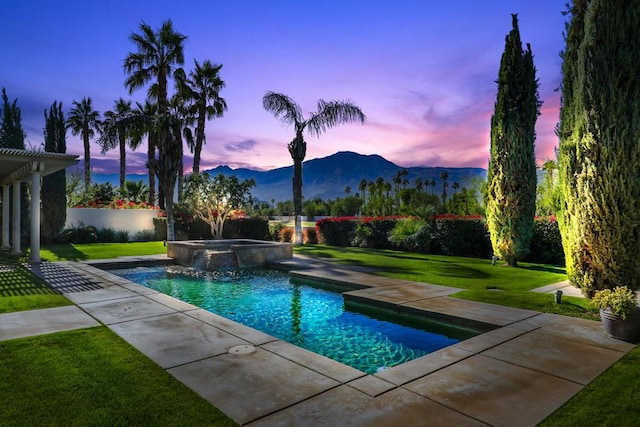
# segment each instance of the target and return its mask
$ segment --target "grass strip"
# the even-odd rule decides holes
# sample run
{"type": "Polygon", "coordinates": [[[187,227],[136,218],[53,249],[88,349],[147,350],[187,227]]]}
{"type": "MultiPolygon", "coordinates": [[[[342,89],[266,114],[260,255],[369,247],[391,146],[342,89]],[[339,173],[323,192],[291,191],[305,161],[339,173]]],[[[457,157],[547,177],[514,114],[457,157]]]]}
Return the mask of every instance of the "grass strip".
{"type": "Polygon", "coordinates": [[[26,425],[104,426],[129,425],[162,426],[178,425],[183,426],[235,426],[233,421],[105,327],[92,328],[0,342],[0,352],[3,362],[0,368],[0,394],[3,398],[0,407],[0,426],[26,425]]]}
{"type": "MultiPolygon", "coordinates": [[[[541,423],[539,427],[589,426],[593,425],[606,426],[637,426],[640,419],[640,347],[636,347],[592,382],[560,408],[541,423]]],[[[581,363],[578,359],[575,363],[581,363]]]]}

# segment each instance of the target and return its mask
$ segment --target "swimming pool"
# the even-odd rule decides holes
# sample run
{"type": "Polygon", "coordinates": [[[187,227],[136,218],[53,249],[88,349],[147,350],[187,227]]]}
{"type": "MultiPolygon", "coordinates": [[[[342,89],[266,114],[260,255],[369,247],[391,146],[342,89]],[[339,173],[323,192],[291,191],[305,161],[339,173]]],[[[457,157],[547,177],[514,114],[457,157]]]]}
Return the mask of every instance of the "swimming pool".
{"type": "Polygon", "coordinates": [[[371,373],[409,361],[481,333],[475,330],[414,316],[402,315],[381,309],[352,303],[346,305],[340,292],[323,285],[292,281],[287,273],[264,269],[203,272],[174,266],[109,270],[114,274],[238,322],[365,372],[371,373]]]}

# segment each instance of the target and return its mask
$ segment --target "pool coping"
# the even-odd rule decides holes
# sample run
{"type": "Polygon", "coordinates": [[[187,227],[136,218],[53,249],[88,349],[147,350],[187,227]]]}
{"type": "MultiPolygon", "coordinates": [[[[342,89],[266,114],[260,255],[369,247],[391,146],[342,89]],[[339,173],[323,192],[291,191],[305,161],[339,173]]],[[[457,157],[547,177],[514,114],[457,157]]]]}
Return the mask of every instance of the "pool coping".
{"type": "MultiPolygon", "coordinates": [[[[457,299],[447,296],[459,289],[381,277],[356,269],[296,257],[278,265],[291,271],[293,276],[336,283],[351,283],[360,288],[345,293],[345,297],[399,310],[458,319],[472,316],[473,321],[494,327],[490,331],[395,367],[370,375],[155,291],[99,269],[114,261],[64,262],[64,267],[100,284],[102,288],[65,293],[78,307],[111,329],[241,425],[310,424],[326,425],[394,424],[418,424],[427,419],[462,425],[536,425],[631,349],[634,345],[609,339],[598,322],[457,299]],[[585,354],[595,355],[586,361],[585,354]]],[[[126,257],[125,262],[143,263],[163,261],[163,257],[126,257]]]]}

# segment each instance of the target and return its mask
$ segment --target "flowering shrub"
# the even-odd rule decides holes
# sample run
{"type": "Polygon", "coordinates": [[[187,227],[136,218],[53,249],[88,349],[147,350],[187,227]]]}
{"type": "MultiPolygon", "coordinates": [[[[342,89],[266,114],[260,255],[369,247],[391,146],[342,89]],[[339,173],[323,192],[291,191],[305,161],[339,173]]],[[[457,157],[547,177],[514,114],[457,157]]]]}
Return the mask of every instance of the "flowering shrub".
{"type": "Polygon", "coordinates": [[[160,209],[152,205],[150,205],[146,202],[136,202],[128,200],[121,199],[117,198],[110,201],[103,201],[99,199],[89,201],[83,204],[79,204],[72,207],[79,208],[93,208],[116,209],[160,209]]]}

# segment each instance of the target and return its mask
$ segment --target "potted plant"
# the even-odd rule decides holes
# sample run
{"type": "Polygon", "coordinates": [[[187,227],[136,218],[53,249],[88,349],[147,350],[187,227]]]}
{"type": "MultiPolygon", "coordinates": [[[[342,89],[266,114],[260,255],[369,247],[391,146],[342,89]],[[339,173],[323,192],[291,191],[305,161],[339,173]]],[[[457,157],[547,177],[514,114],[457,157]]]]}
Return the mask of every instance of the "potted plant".
{"type": "Polygon", "coordinates": [[[600,314],[605,330],[610,337],[621,340],[635,342],[640,341],[640,309],[636,295],[632,290],[624,286],[618,286],[614,290],[608,289],[597,291],[591,301],[591,304],[600,309],[600,314]]]}

